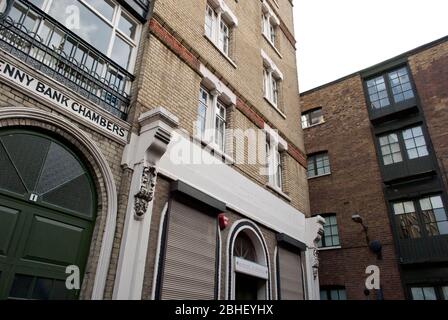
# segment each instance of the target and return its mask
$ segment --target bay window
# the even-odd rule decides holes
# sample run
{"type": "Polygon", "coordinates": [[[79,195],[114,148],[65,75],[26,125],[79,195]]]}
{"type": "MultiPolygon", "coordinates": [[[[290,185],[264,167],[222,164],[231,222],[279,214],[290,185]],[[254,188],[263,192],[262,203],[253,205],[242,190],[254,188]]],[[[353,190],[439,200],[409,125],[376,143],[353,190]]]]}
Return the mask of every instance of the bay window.
{"type": "Polygon", "coordinates": [[[415,97],[414,91],[412,87],[411,81],[407,67],[401,67],[401,68],[394,70],[367,80],[365,83],[366,85],[367,95],[372,109],[381,109],[410,100],[414,99],[415,97]]]}
{"type": "Polygon", "coordinates": [[[393,203],[393,209],[399,233],[401,239],[416,239],[425,236],[429,237],[443,235],[448,235],[448,219],[441,195],[435,195],[413,200],[393,203]]]}
{"type": "Polygon", "coordinates": [[[379,144],[382,158],[385,166],[391,165],[396,163],[400,163],[406,159],[411,160],[428,156],[429,153],[425,137],[421,126],[409,128],[401,131],[387,134],[379,137],[379,144]],[[403,150],[407,150],[404,153],[403,150]]]}
{"type": "MultiPolygon", "coordinates": [[[[139,24],[136,20],[126,13],[124,9],[114,1],[110,0],[97,1],[91,0],[33,0],[31,2],[62,24],[68,29],[76,34],[103,54],[110,58],[121,67],[131,72],[133,72],[138,39],[139,24]]],[[[73,47],[68,43],[63,42],[63,36],[55,37],[52,32],[52,28],[46,23],[41,23],[37,19],[32,21],[28,15],[29,23],[27,27],[37,33],[45,42],[69,55],[73,52],[73,47]]],[[[74,58],[79,63],[84,63],[88,58],[83,50],[78,50],[74,58]]],[[[11,16],[20,16],[23,9],[20,4],[16,2],[11,12],[11,16]]],[[[106,70],[100,70],[101,66],[100,64],[96,70],[99,75],[105,76],[106,70]]]]}
{"type": "MultiPolygon", "coordinates": [[[[15,0],[0,30],[0,40],[2,48],[19,59],[44,73],[112,114],[125,120],[129,111],[131,86],[134,79],[133,73],[141,27],[140,22],[134,18],[133,13],[127,11],[115,0],[15,0]]],[[[145,2],[141,2],[142,8],[145,2]]]]}

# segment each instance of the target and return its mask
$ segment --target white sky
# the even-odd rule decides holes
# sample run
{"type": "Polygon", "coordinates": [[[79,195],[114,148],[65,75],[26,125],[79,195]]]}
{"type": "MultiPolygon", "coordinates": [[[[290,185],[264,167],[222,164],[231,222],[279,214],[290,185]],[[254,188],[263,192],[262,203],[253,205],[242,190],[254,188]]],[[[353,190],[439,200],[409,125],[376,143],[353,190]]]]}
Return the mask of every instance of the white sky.
{"type": "Polygon", "coordinates": [[[300,88],[301,93],[305,91],[365,68],[376,64],[424,44],[448,35],[448,0],[294,0],[295,20],[300,88]]]}

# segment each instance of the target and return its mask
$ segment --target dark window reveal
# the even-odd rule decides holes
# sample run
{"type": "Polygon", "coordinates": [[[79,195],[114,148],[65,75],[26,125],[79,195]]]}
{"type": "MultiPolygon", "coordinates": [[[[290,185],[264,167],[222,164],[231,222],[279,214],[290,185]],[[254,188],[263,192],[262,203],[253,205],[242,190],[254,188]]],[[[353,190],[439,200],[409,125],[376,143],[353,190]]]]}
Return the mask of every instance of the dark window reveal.
{"type": "Polygon", "coordinates": [[[324,234],[318,245],[319,245],[320,248],[333,247],[339,246],[340,242],[338,228],[336,215],[332,214],[334,215],[328,215],[324,217],[326,222],[324,228],[324,234]]]}
{"type": "Polygon", "coordinates": [[[318,108],[303,113],[302,116],[302,127],[303,129],[311,127],[311,126],[319,124],[324,122],[324,120],[322,108],[318,108]]]}
{"type": "Polygon", "coordinates": [[[308,178],[311,178],[329,174],[331,173],[330,166],[329,158],[327,152],[324,153],[316,154],[308,157],[308,178]]]}
{"type": "Polygon", "coordinates": [[[345,287],[322,287],[320,291],[320,294],[321,300],[347,300],[346,291],[345,287]]]}

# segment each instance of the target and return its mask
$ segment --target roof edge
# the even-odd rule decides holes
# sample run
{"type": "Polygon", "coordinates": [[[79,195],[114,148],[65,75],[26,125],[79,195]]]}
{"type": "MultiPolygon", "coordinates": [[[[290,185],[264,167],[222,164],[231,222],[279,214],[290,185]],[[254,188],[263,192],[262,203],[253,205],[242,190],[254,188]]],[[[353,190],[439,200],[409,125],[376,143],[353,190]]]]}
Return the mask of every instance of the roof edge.
{"type": "Polygon", "coordinates": [[[393,61],[401,61],[406,58],[420,52],[431,48],[440,44],[448,41],[448,35],[410,50],[376,64],[366,68],[357,71],[337,79],[300,93],[300,96],[304,96],[320,90],[326,87],[330,86],[358,75],[367,74],[374,70],[379,69],[384,66],[390,65],[393,61]]]}

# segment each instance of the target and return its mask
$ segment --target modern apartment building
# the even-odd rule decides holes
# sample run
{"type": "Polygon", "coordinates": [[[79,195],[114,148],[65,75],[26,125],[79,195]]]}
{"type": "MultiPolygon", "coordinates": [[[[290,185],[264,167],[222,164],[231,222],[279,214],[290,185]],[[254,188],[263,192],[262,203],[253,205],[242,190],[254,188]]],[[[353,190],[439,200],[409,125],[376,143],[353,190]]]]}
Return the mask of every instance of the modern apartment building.
{"type": "Polygon", "coordinates": [[[308,156],[308,171],[312,215],[319,214],[326,218],[325,232],[320,245],[321,268],[320,273],[321,299],[448,299],[448,223],[447,212],[448,124],[448,38],[445,37],[367,69],[301,94],[302,108],[302,125],[305,129],[305,139],[308,156]],[[380,270],[381,289],[369,292],[365,290],[366,270],[367,266],[378,266],[380,270]]]}
{"type": "Polygon", "coordinates": [[[319,299],[317,248],[323,226],[322,218],[310,216],[305,150],[302,129],[297,127],[300,117],[293,23],[292,0],[196,0],[184,1],[162,0],[17,0],[1,2],[0,44],[0,299],[319,299]],[[69,291],[65,285],[67,265],[76,277],[76,268],[80,271],[80,287],[69,291]]]}

